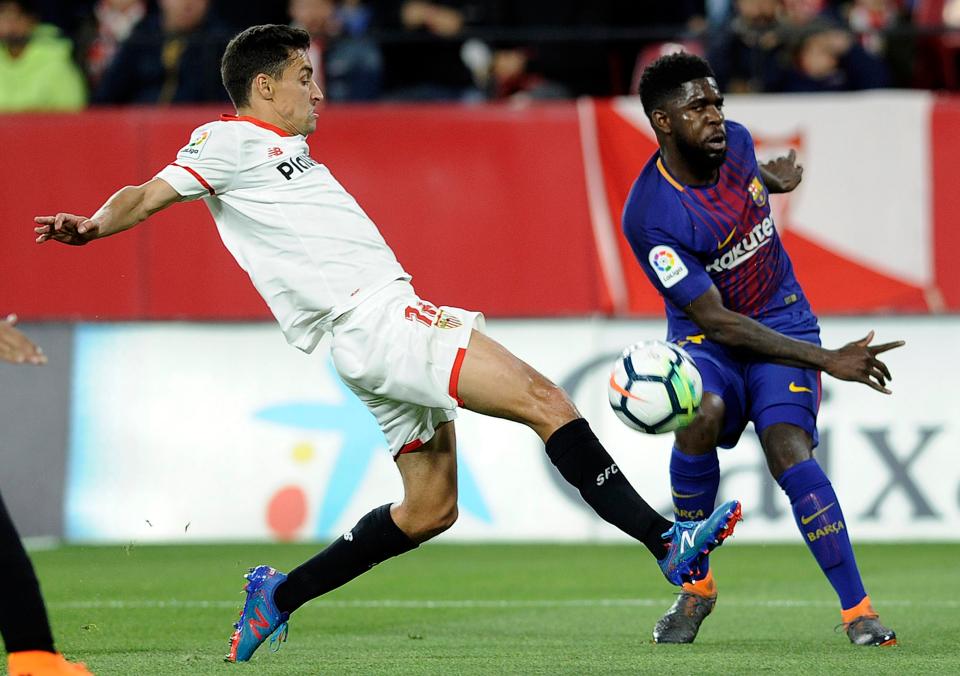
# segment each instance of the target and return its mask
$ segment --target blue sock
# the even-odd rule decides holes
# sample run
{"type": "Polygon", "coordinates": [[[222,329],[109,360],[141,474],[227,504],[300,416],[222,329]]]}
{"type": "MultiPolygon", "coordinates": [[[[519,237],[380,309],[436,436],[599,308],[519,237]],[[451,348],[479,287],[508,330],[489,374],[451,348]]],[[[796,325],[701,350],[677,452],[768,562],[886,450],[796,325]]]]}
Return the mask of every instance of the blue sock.
{"type": "MultiPolygon", "coordinates": [[[[670,463],[671,493],[674,506],[674,514],[678,520],[691,520],[696,521],[704,519],[713,511],[720,481],[720,470],[716,450],[702,455],[686,455],[674,446],[670,463]]],[[[705,558],[702,570],[705,574],[709,568],[709,563],[705,558]]]]}
{"type": "Polygon", "coordinates": [[[857,605],[866,595],[856,563],[843,515],[837,497],[829,480],[814,458],[792,466],[783,473],[778,482],[790,500],[796,522],[808,547],[838,595],[843,609],[848,609],[857,605]]]}

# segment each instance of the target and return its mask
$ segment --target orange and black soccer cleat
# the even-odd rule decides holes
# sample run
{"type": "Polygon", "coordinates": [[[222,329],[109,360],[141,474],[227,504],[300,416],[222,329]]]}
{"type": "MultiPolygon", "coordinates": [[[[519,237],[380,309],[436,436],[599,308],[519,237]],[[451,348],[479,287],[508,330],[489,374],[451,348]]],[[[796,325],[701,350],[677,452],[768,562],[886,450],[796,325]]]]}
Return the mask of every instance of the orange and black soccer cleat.
{"type": "Polygon", "coordinates": [[[72,663],[65,659],[62,654],[43,651],[21,651],[8,654],[8,672],[10,676],[92,676],[91,672],[81,663],[72,663]]]}
{"type": "Polygon", "coordinates": [[[867,595],[857,606],[842,611],[842,624],[837,627],[842,626],[851,642],[856,645],[887,647],[897,645],[897,639],[894,631],[884,626],[879,620],[879,616],[873,608],[867,595]]]}
{"type": "Polygon", "coordinates": [[[716,587],[711,572],[705,578],[697,583],[685,583],[675,602],[658,621],[653,630],[653,639],[655,643],[672,643],[677,644],[692,643],[696,637],[703,620],[712,612],[717,598],[716,587]]]}

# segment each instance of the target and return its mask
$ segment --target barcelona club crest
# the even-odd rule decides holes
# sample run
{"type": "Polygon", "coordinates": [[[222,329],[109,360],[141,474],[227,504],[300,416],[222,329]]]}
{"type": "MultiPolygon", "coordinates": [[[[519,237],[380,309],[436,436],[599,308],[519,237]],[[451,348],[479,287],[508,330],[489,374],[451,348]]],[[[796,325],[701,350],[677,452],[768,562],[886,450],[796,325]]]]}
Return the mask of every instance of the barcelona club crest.
{"type": "Polygon", "coordinates": [[[759,207],[765,206],[767,200],[766,196],[766,192],[763,185],[758,177],[754,177],[748,187],[748,191],[755,204],[759,207]]]}

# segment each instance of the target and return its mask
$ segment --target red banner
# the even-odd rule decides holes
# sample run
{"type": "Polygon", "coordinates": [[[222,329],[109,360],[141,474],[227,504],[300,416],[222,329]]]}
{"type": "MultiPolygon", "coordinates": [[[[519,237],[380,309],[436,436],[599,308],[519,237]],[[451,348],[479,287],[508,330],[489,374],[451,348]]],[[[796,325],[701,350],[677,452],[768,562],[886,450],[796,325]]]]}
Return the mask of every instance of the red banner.
{"type": "MultiPolygon", "coordinates": [[[[433,302],[483,310],[493,316],[541,316],[603,314],[661,314],[661,304],[619,233],[620,209],[633,180],[656,146],[634,99],[518,107],[408,106],[335,107],[324,112],[310,141],[313,157],[328,166],[378,224],[423,297],[433,302]]],[[[75,115],[22,115],[0,117],[0,140],[7,160],[1,165],[0,311],[15,310],[27,319],[259,319],[269,317],[265,306],[220,242],[209,212],[200,204],[176,205],[131,232],[80,248],[33,244],[32,216],[60,211],[90,214],[119,186],[144,182],[175,156],[193,128],[220,115],[219,108],[97,110],[75,115]]],[[[808,170],[798,192],[774,202],[777,223],[804,287],[819,314],[960,310],[960,270],[953,260],[960,247],[960,101],[912,93],[884,95],[884,118],[865,114],[878,106],[872,97],[729,97],[731,117],[745,116],[761,151],[796,147],[808,170]]]]}
{"type": "Polygon", "coordinates": [[[943,308],[955,311],[960,310],[960,226],[960,99],[944,97],[936,101],[933,111],[930,138],[933,172],[932,208],[934,229],[933,246],[937,285],[943,308]]]}
{"type": "MultiPolygon", "coordinates": [[[[423,296],[433,302],[482,310],[498,316],[580,315],[592,313],[601,305],[598,264],[589,227],[575,106],[561,103],[518,110],[506,107],[414,106],[339,107],[326,110],[310,140],[313,157],[326,164],[376,222],[423,296]]],[[[3,308],[15,309],[24,319],[260,319],[268,316],[265,306],[220,242],[211,217],[201,204],[176,205],[130,232],[77,249],[52,244],[33,244],[32,216],[57,212],[92,213],[116,188],[149,180],[186,142],[192,129],[222,112],[208,109],[128,109],[69,115],[7,116],[0,122],[0,145],[9,159],[0,166],[3,268],[0,289],[3,308]]]]}

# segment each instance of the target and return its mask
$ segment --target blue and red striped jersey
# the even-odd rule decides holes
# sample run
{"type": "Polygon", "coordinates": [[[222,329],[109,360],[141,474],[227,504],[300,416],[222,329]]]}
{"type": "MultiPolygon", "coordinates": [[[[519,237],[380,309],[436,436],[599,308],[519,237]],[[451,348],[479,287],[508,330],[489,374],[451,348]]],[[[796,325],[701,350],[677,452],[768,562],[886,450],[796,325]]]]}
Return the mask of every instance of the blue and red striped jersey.
{"type": "Polygon", "coordinates": [[[727,120],[727,154],[715,184],[702,186],[684,186],[670,175],[658,152],[647,163],[634,184],[625,205],[622,220],[623,231],[643,269],[664,300],[668,323],[668,340],[678,340],[701,332],[682,310],[714,284],[726,307],[777,329],[816,320],[794,274],[792,265],[779,237],[772,218],[768,192],[760,174],[752,137],[744,126],[727,120]]]}

